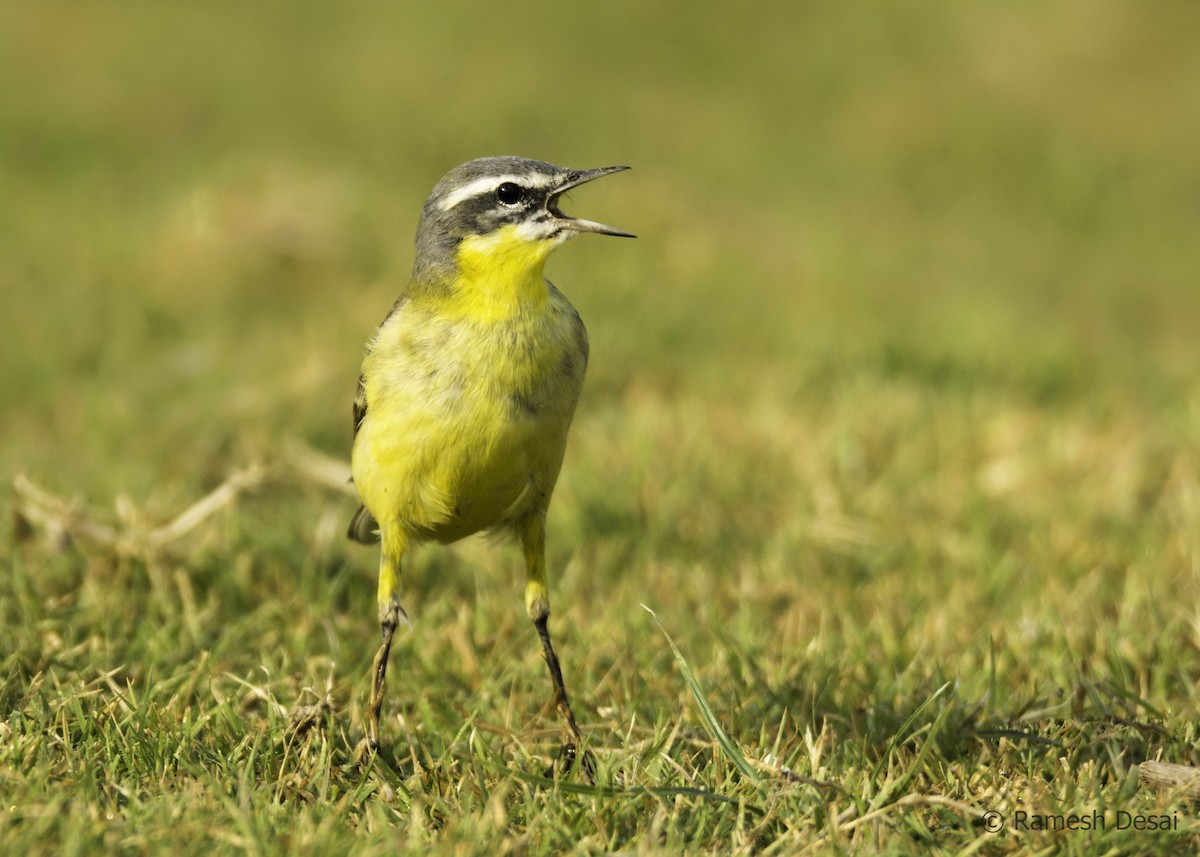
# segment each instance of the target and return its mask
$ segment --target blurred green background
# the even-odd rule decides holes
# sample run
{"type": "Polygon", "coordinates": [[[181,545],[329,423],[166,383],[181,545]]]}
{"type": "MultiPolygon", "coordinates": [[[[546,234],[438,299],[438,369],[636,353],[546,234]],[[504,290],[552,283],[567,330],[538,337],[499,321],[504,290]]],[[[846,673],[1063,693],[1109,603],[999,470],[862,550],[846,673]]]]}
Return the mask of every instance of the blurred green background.
{"type": "Polygon", "coordinates": [[[585,410],[635,384],[679,385],[734,404],[754,387],[783,406],[864,377],[903,376],[969,393],[984,387],[1035,400],[1092,396],[1115,385],[1171,414],[1197,407],[1200,138],[1200,9],[1191,3],[1090,1],[1050,3],[773,3],[752,5],[618,2],[595,6],[345,3],[8,2],[0,12],[0,268],[5,308],[0,352],[3,471],[24,470],[57,488],[145,496],[269,445],[284,430],[343,455],[349,446],[348,407],[363,341],[406,278],[419,204],[445,169],[480,154],[515,153],[580,167],[628,162],[636,171],[578,195],[573,210],[637,231],[639,242],[576,241],[549,269],[589,322],[595,353],[585,410]]]}
{"type": "Polygon", "coordinates": [[[248,849],[391,844],[393,827],[407,827],[410,848],[504,840],[515,853],[642,843],[756,850],[777,841],[912,845],[914,836],[975,843],[970,813],[1009,804],[1055,811],[1128,805],[1132,765],[1154,756],[1198,765],[1200,546],[1200,4],[1188,1],[611,3],[27,2],[0,3],[0,478],[22,473],[105,521],[163,523],[248,461],[277,462],[289,439],[347,459],[351,401],[364,343],[405,283],[420,205],[444,171],[478,155],[517,154],[580,168],[629,163],[634,171],[579,190],[566,209],[639,234],[637,242],[584,237],[556,253],[547,270],[588,323],[593,358],[548,526],[557,642],[574,701],[603,769],[630,789],[687,786],[690,798],[547,801],[523,778],[553,741],[545,671],[521,606],[516,553],[479,542],[415,553],[403,589],[417,626],[397,649],[386,725],[398,762],[363,774],[349,762],[376,640],[372,552],[343,541],[352,499],[277,468],[266,484],[158,557],[3,538],[0,586],[0,767],[11,769],[0,834],[17,854],[39,843],[172,845],[197,854],[234,828],[248,849]],[[731,738],[757,764],[788,764],[818,788],[774,776],[762,790],[722,763],[645,603],[653,607],[691,662],[731,738]],[[329,679],[332,720],[296,750],[280,715],[329,679]],[[919,792],[946,799],[926,825],[876,811],[919,792]]]}

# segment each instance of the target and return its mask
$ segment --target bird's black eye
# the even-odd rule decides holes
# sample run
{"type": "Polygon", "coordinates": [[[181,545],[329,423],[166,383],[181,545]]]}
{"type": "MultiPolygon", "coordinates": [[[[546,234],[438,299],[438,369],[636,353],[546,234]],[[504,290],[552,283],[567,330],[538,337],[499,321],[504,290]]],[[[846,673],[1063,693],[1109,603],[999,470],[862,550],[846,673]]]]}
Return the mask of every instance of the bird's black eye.
{"type": "Polygon", "coordinates": [[[524,195],[524,189],[520,186],[511,182],[503,182],[496,190],[496,197],[500,203],[511,206],[515,205],[521,201],[524,195]]]}

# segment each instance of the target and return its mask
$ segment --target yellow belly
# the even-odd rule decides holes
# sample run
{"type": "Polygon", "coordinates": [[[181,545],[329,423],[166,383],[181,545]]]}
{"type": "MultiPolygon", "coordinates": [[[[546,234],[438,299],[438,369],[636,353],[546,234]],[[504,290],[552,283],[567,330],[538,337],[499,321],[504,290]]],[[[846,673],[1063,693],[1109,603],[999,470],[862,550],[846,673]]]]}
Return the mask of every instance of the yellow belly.
{"type": "Polygon", "coordinates": [[[408,539],[452,541],[482,530],[511,523],[531,511],[540,494],[552,487],[560,467],[566,430],[534,422],[514,422],[476,407],[452,416],[408,408],[366,419],[354,449],[352,465],[355,482],[364,503],[384,529],[397,526],[408,539]]]}

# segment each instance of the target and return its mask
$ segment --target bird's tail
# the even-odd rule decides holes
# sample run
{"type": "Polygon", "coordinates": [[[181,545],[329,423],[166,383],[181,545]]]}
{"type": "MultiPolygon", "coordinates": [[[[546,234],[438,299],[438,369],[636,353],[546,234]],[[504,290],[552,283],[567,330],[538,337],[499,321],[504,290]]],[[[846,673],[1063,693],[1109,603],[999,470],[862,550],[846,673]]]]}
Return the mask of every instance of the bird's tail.
{"type": "Polygon", "coordinates": [[[380,539],[377,521],[365,506],[360,506],[350,522],[347,533],[349,539],[368,545],[378,543],[380,539]]]}

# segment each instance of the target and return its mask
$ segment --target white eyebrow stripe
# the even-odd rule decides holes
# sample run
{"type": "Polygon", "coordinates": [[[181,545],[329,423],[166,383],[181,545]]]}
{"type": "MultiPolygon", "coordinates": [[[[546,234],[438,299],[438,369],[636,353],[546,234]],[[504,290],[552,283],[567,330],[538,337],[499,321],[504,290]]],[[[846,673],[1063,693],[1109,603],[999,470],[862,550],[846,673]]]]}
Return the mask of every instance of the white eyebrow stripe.
{"type": "Polygon", "coordinates": [[[486,192],[491,191],[508,181],[526,187],[545,188],[552,182],[551,177],[542,175],[500,175],[498,176],[486,176],[470,182],[456,189],[442,200],[439,206],[442,211],[448,211],[462,202],[486,192]]]}

